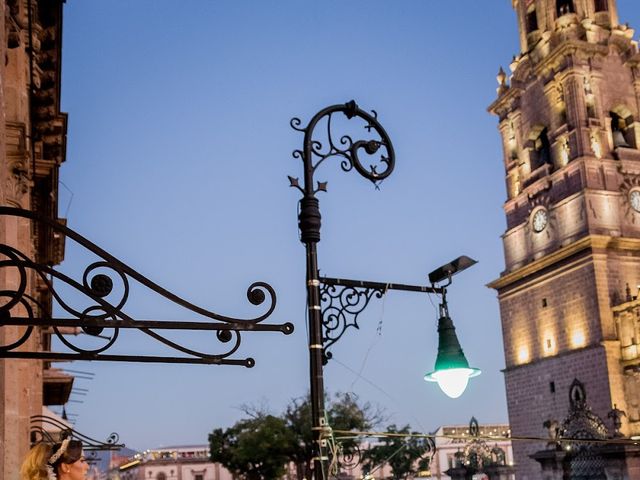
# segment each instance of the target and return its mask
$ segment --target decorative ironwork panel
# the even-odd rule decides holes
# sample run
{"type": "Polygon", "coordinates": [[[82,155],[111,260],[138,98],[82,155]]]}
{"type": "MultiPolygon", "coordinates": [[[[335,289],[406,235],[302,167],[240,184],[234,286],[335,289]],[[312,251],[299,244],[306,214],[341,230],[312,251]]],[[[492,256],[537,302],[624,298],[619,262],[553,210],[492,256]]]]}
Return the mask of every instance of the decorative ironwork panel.
{"type": "Polygon", "coordinates": [[[320,291],[323,334],[324,360],[325,365],[332,356],[329,348],[340,339],[347,329],[354,327],[359,330],[358,317],[366,308],[373,297],[381,299],[385,292],[383,288],[336,285],[323,283],[320,291]]]}
{"type": "Polygon", "coordinates": [[[251,283],[246,293],[248,302],[254,306],[261,306],[263,313],[243,319],[224,316],[194,304],[161,287],[71,229],[53,220],[38,216],[30,211],[0,206],[0,215],[29,219],[41,228],[51,229],[54,236],[60,236],[75,242],[99,258],[87,266],[78,280],[48,265],[38,263],[11,245],[0,244],[0,267],[13,282],[8,282],[0,292],[0,328],[7,326],[23,327],[22,332],[0,346],[0,358],[27,358],[49,360],[88,360],[242,365],[251,368],[256,362],[251,358],[230,358],[239,348],[243,331],[270,331],[288,334],[293,332],[293,324],[262,324],[274,311],[276,304],[276,293],[269,284],[262,282],[251,283]],[[130,296],[133,281],[152,293],[205,320],[199,321],[139,320],[125,312],[130,296]],[[116,344],[122,330],[134,329],[182,356],[127,355],[106,353],[116,344]],[[187,347],[157,331],[216,331],[212,342],[215,352],[187,347]],[[25,351],[21,348],[34,333],[36,327],[50,327],[52,335],[67,348],[68,352],[38,351],[25,351]],[[54,318],[46,307],[28,293],[29,278],[36,278],[60,309],[67,314],[68,318],[54,318]],[[68,327],[77,328],[83,333],[103,343],[88,347],[77,339],[69,339],[68,327]],[[85,306],[78,308],[72,304],[71,297],[82,299],[85,306]]]}

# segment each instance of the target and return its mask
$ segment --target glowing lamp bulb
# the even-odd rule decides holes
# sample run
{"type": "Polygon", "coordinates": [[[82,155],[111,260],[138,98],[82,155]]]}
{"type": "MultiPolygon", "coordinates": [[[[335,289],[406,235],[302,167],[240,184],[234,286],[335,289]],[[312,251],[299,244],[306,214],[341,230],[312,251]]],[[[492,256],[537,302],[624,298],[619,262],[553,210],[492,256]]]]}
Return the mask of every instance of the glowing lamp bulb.
{"type": "Polygon", "coordinates": [[[432,381],[436,382],[442,391],[451,398],[456,398],[460,397],[467,387],[469,379],[480,374],[481,373],[479,369],[469,368],[449,368],[451,369],[438,370],[424,376],[426,381],[432,381]]]}
{"type": "Polygon", "coordinates": [[[438,321],[438,353],[435,365],[434,371],[425,375],[424,378],[427,381],[437,382],[442,391],[451,398],[457,398],[463,393],[467,386],[469,378],[479,375],[481,372],[479,369],[470,367],[458,340],[453,322],[449,316],[447,307],[445,301],[440,307],[441,315],[438,321]]]}

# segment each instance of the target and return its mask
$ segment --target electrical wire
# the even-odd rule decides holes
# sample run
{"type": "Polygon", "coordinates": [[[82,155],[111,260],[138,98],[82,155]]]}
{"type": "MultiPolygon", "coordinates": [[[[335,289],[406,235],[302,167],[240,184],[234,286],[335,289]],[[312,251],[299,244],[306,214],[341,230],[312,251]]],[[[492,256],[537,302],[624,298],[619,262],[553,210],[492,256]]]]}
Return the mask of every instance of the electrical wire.
{"type": "Polygon", "coordinates": [[[73,200],[74,194],[74,192],[61,180],[59,180],[60,185],[61,185],[70,193],[70,197],[66,207],[65,212],[63,218],[68,218],[68,214],[73,200]]]}
{"type": "Polygon", "coordinates": [[[388,283],[382,293],[383,297],[381,311],[379,320],[375,335],[366,352],[361,363],[360,368],[355,377],[350,387],[352,391],[358,379],[362,378],[362,372],[363,372],[367,362],[370,354],[373,348],[377,344],[378,340],[377,341],[376,337],[381,337],[382,333],[382,325],[384,316],[386,299],[387,298],[386,294],[388,290],[388,283]]]}
{"type": "Polygon", "coordinates": [[[407,433],[385,432],[363,431],[333,430],[333,434],[339,434],[345,436],[335,437],[336,440],[373,437],[378,438],[391,438],[395,437],[406,438],[429,438],[436,439],[441,438],[455,440],[463,440],[467,441],[477,439],[487,441],[536,441],[548,443],[565,443],[588,444],[623,445],[640,445],[640,441],[626,438],[591,439],[564,437],[559,438],[526,436],[499,436],[483,435],[441,434],[407,433]]]}

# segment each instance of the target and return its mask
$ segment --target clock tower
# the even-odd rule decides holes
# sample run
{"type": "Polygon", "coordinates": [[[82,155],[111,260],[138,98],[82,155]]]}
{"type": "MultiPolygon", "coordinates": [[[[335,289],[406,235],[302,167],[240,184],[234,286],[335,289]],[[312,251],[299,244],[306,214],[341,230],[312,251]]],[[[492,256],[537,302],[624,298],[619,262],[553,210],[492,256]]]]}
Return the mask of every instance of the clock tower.
{"type": "MultiPolygon", "coordinates": [[[[545,420],[562,420],[569,409],[569,387],[576,378],[584,384],[592,410],[604,420],[615,405],[626,413],[621,430],[625,436],[640,435],[640,299],[637,292],[640,285],[640,79],[640,55],[630,27],[619,23],[615,0],[512,0],[519,26],[521,53],[513,58],[508,76],[501,68],[498,77],[498,96],[488,110],[499,117],[507,195],[504,207],[508,227],[503,235],[505,270],[490,286],[498,291],[504,342],[506,391],[512,436],[546,437],[545,420]]],[[[528,456],[545,446],[542,442],[517,442],[513,444],[518,480],[540,479],[540,466],[528,456]]]]}

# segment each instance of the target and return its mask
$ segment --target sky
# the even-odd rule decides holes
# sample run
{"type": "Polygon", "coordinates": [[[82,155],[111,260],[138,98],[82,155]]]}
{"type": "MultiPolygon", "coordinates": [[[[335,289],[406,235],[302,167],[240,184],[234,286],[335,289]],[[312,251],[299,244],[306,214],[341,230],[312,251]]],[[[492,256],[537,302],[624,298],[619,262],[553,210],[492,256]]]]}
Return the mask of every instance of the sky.
{"type": "MultiPolygon", "coordinates": [[[[422,376],[433,369],[437,350],[437,297],[394,291],[371,303],[359,319],[360,329],[348,331],[333,349],[334,359],[324,368],[327,393],[345,392],[385,410],[388,422],[426,432],[445,424],[467,424],[472,415],[482,423],[507,422],[503,374],[502,338],[496,294],[485,285],[499,276],[504,266],[500,235],[506,230],[502,206],[506,196],[497,119],[485,111],[496,97],[496,71],[520,51],[515,16],[508,0],[461,0],[453,7],[432,0],[266,1],[71,0],[64,5],[62,110],[69,113],[67,159],[60,172],[60,216],[68,219],[69,226],[161,286],[194,303],[224,315],[243,318],[262,311],[246,302],[245,291],[253,281],[267,281],[277,291],[277,308],[267,323],[294,323],[293,335],[264,332],[245,333],[235,358],[254,357],[256,367],[84,362],[57,366],[83,372],[67,409],[81,432],[102,440],[115,431],[128,447],[140,450],[180,444],[204,444],[211,429],[230,426],[243,417],[242,405],[262,406],[277,414],[309,388],[305,294],[305,251],[298,239],[296,211],[300,193],[288,187],[287,175],[302,177],[302,162],[290,154],[302,146],[302,135],[289,127],[291,117],[300,117],[304,126],[319,109],[354,99],[366,111],[374,109],[396,148],[396,170],[376,190],[371,183],[329,159],[316,171],[316,180],[328,182],[328,192],[318,194],[323,222],[318,257],[322,275],[385,282],[426,285],[428,272],[464,253],[480,263],[455,277],[448,296],[450,312],[469,363],[483,371],[460,398],[451,400],[422,376]]],[[[123,311],[137,319],[203,320],[135,284],[123,311]]],[[[108,354],[171,354],[147,337],[123,332],[108,354]]],[[[68,240],[62,270],[77,278],[95,258],[68,240]]],[[[620,20],[640,27],[640,4],[635,0],[618,0],[620,20]]],[[[172,337],[186,345],[218,350],[212,334],[192,333],[172,337]]],[[[88,346],[86,335],[73,340],[88,346]]]]}

